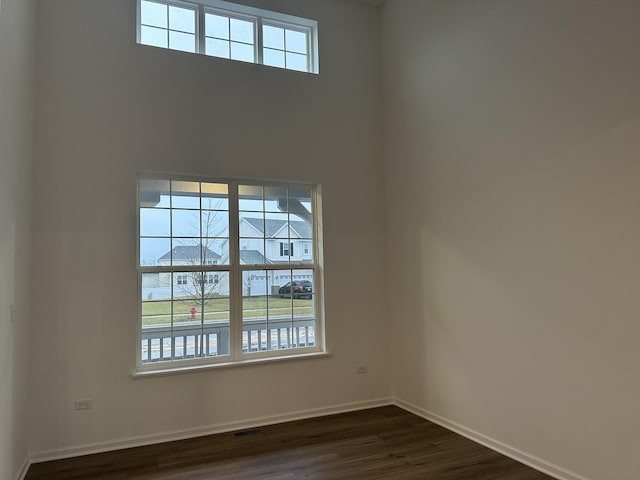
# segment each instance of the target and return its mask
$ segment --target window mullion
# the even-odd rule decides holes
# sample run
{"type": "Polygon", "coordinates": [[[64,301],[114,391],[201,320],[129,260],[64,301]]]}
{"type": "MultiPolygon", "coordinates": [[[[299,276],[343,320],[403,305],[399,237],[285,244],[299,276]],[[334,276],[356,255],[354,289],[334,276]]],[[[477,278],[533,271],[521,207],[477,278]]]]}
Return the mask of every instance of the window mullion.
{"type": "Polygon", "coordinates": [[[198,6],[196,28],[196,32],[198,41],[197,44],[197,53],[206,54],[206,46],[205,11],[203,5],[198,6]]]}
{"type": "Polygon", "coordinates": [[[256,42],[257,56],[257,64],[264,64],[263,41],[263,21],[262,17],[257,17],[257,22],[256,20],[257,28],[256,42]]]}
{"type": "Polygon", "coordinates": [[[237,182],[230,182],[229,187],[229,229],[230,275],[230,354],[232,359],[236,360],[240,358],[242,354],[242,272],[240,266],[239,237],[239,216],[238,193],[238,186],[237,182]]]}

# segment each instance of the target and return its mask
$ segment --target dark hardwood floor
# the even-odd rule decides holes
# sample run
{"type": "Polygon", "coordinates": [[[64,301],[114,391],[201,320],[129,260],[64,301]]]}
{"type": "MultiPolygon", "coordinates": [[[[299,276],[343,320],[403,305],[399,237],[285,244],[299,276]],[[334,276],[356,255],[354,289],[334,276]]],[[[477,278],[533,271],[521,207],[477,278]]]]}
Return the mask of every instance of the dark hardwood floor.
{"type": "Polygon", "coordinates": [[[227,480],[441,480],[547,480],[551,478],[399,408],[391,406],[269,426],[242,435],[228,433],[32,465],[27,475],[26,480],[67,480],[74,479],[119,480],[129,479],[196,480],[212,479],[227,480]]]}

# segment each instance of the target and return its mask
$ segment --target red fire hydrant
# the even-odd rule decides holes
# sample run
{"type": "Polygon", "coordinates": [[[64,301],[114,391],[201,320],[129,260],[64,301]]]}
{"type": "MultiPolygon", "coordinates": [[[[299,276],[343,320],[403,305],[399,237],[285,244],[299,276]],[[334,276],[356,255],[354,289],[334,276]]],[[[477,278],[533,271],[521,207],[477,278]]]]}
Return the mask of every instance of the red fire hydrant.
{"type": "Polygon", "coordinates": [[[196,307],[194,306],[192,306],[190,310],[192,320],[196,318],[196,307]]]}

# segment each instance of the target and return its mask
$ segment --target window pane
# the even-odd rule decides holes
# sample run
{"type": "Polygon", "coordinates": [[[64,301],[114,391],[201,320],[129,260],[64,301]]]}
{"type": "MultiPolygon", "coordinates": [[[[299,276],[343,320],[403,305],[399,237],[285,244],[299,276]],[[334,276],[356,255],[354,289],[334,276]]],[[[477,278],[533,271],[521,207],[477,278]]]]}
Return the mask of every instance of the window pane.
{"type": "Polygon", "coordinates": [[[225,324],[228,322],[230,305],[229,300],[229,272],[213,272],[207,273],[208,277],[206,280],[208,285],[210,285],[210,292],[205,298],[205,304],[204,308],[205,316],[205,320],[216,321],[225,320],[225,324]]]}
{"type": "Polygon", "coordinates": [[[141,208],[140,211],[140,236],[153,236],[166,237],[170,236],[170,211],[167,209],[141,208]]]}
{"type": "Polygon", "coordinates": [[[153,27],[141,26],[141,43],[146,45],[167,48],[168,45],[167,30],[157,28],[153,27]]]}
{"type": "Polygon", "coordinates": [[[169,6],[169,28],[173,30],[177,30],[190,33],[195,34],[195,10],[183,8],[173,6],[169,6]]]}
{"type": "Polygon", "coordinates": [[[153,26],[167,29],[167,6],[162,4],[161,4],[144,0],[141,3],[141,24],[146,25],[153,26]]]}
{"type": "MultiPolygon", "coordinates": [[[[308,295],[300,296],[296,297],[294,294],[293,309],[293,317],[295,321],[315,320],[314,309],[313,294],[308,295]]],[[[305,281],[300,283],[306,283],[305,281]]]]}
{"type": "Polygon", "coordinates": [[[286,30],[286,50],[289,52],[294,52],[303,54],[307,54],[307,35],[302,32],[290,30],[286,30]]]}
{"type": "Polygon", "coordinates": [[[292,304],[289,287],[290,289],[291,270],[277,270],[269,272],[270,291],[271,297],[269,300],[269,315],[270,319],[291,317],[292,313],[292,304]]]}
{"type": "MultiPolygon", "coordinates": [[[[162,273],[142,273],[142,291],[141,289],[142,310],[143,318],[152,315],[169,314],[171,313],[158,306],[157,302],[169,300],[171,294],[170,283],[170,279],[162,273]]],[[[164,319],[165,322],[170,322],[170,319],[164,319]]]]}
{"type": "Polygon", "coordinates": [[[202,238],[202,245],[203,265],[216,265],[229,264],[229,238],[202,238]]]}
{"type": "Polygon", "coordinates": [[[200,211],[196,210],[178,210],[174,209],[172,212],[172,237],[198,237],[201,235],[200,224],[200,211]]]}
{"type": "Polygon", "coordinates": [[[202,237],[228,237],[229,233],[229,215],[228,211],[223,211],[203,210],[201,213],[201,231],[202,237]]]}
{"type": "Polygon", "coordinates": [[[239,209],[246,211],[263,211],[264,207],[263,200],[263,187],[250,185],[241,185],[238,187],[239,203],[239,209]]]}
{"type": "Polygon", "coordinates": [[[207,281],[212,287],[211,292],[205,296],[205,300],[203,306],[204,316],[203,335],[204,333],[203,352],[203,356],[215,356],[228,355],[230,351],[229,323],[230,319],[229,284],[229,272],[209,272],[207,281]]]}
{"type": "Polygon", "coordinates": [[[205,18],[205,32],[206,36],[211,37],[216,37],[222,39],[229,39],[229,18],[227,17],[206,13],[205,18]]]}
{"type": "Polygon", "coordinates": [[[291,236],[294,238],[312,238],[313,234],[312,217],[309,215],[291,215],[290,223],[291,229],[291,236]]]}
{"type": "Polygon", "coordinates": [[[255,61],[254,54],[254,48],[252,45],[248,45],[240,43],[231,42],[231,59],[247,62],[253,63],[255,61]]]}
{"type": "Polygon", "coordinates": [[[287,208],[288,203],[287,198],[288,193],[286,188],[280,187],[264,187],[265,205],[265,211],[270,212],[288,212],[287,208]]]}
{"type": "Polygon", "coordinates": [[[262,350],[266,341],[267,329],[267,272],[262,270],[243,271],[242,278],[243,304],[243,351],[248,352],[262,350]]]}
{"type": "Polygon", "coordinates": [[[307,60],[307,56],[293,53],[286,52],[286,68],[291,70],[304,71],[306,72],[308,69],[307,60]]]}
{"type": "Polygon", "coordinates": [[[230,21],[230,28],[231,40],[239,42],[254,44],[254,23],[248,21],[232,18],[230,21]]]}
{"type": "Polygon", "coordinates": [[[264,242],[262,239],[248,238],[240,238],[240,265],[264,265],[268,262],[264,255],[264,242]]]}
{"type": "Polygon", "coordinates": [[[264,65],[272,66],[281,68],[285,68],[285,55],[283,51],[269,49],[265,48],[263,52],[263,59],[264,65]]]}
{"type": "Polygon", "coordinates": [[[242,289],[243,293],[242,304],[242,331],[243,343],[242,348],[244,352],[254,352],[269,349],[269,336],[267,316],[268,300],[269,272],[262,270],[253,270],[242,273],[242,289]]]}
{"type": "Polygon", "coordinates": [[[140,238],[140,265],[145,266],[165,265],[169,265],[169,261],[164,262],[160,261],[161,257],[170,251],[170,238],[140,238]]]}
{"type": "Polygon", "coordinates": [[[285,239],[289,237],[289,218],[288,214],[284,213],[283,214],[277,213],[270,213],[266,215],[265,223],[266,231],[265,237],[270,238],[285,238],[285,239]]]}
{"type": "Polygon", "coordinates": [[[220,40],[208,38],[206,40],[206,54],[212,56],[228,59],[230,55],[229,50],[229,42],[225,40],[220,40]]]}
{"type": "Polygon", "coordinates": [[[200,265],[202,261],[202,253],[201,238],[179,238],[177,239],[173,239],[171,254],[161,257],[162,261],[171,260],[173,265],[200,265]]]}
{"type": "Polygon", "coordinates": [[[263,45],[268,48],[284,50],[284,30],[285,29],[271,26],[265,25],[263,27],[263,45]]]}
{"type": "Polygon", "coordinates": [[[171,181],[172,195],[172,208],[179,208],[200,209],[200,186],[199,182],[181,181],[171,181]]]}
{"type": "MultiPolygon", "coordinates": [[[[266,255],[268,263],[289,263],[290,247],[290,243],[289,239],[284,239],[268,239],[265,241],[266,245],[266,255]]],[[[295,245],[294,247],[294,254],[297,253],[295,245]]]]}
{"type": "Polygon", "coordinates": [[[240,236],[245,237],[249,237],[264,238],[264,215],[258,212],[240,212],[240,236]]]}
{"type": "Polygon", "coordinates": [[[202,201],[201,201],[203,209],[219,210],[228,210],[228,185],[224,184],[202,183],[201,186],[202,201]]]}
{"type": "Polygon", "coordinates": [[[139,194],[140,206],[143,207],[167,208],[170,206],[169,201],[169,181],[164,180],[146,179],[141,179],[140,182],[139,194]]]}
{"type": "Polygon", "coordinates": [[[195,323],[199,321],[200,311],[199,307],[201,302],[198,283],[198,279],[202,276],[200,272],[177,272],[173,274],[174,282],[174,299],[172,307],[173,309],[173,323],[176,324],[191,322],[195,323]]]}
{"type": "Polygon", "coordinates": [[[202,265],[217,265],[222,263],[223,258],[221,254],[221,249],[223,240],[217,240],[210,238],[202,239],[202,265]]]}
{"type": "Polygon", "coordinates": [[[312,191],[308,188],[289,188],[289,203],[290,213],[301,214],[312,214],[312,191]]]}
{"type": "Polygon", "coordinates": [[[312,263],[314,258],[313,251],[313,243],[311,239],[306,239],[301,242],[301,247],[299,253],[299,257],[300,257],[297,261],[304,263],[312,263]]]}
{"type": "Polygon", "coordinates": [[[195,53],[195,35],[191,34],[187,34],[179,32],[169,31],[169,48],[176,50],[188,52],[195,53]]]}

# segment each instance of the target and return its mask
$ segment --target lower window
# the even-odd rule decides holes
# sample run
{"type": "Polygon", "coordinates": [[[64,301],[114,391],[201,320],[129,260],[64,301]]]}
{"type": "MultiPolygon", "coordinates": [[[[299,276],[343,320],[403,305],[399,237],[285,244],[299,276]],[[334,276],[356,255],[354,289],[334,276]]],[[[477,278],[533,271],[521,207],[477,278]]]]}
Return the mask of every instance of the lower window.
{"type": "Polygon", "coordinates": [[[300,355],[324,350],[322,326],[322,269],[318,260],[320,248],[317,186],[313,185],[262,183],[173,176],[141,175],[139,179],[138,224],[139,329],[138,370],[161,370],[219,363],[240,363],[252,359],[300,355]]]}

